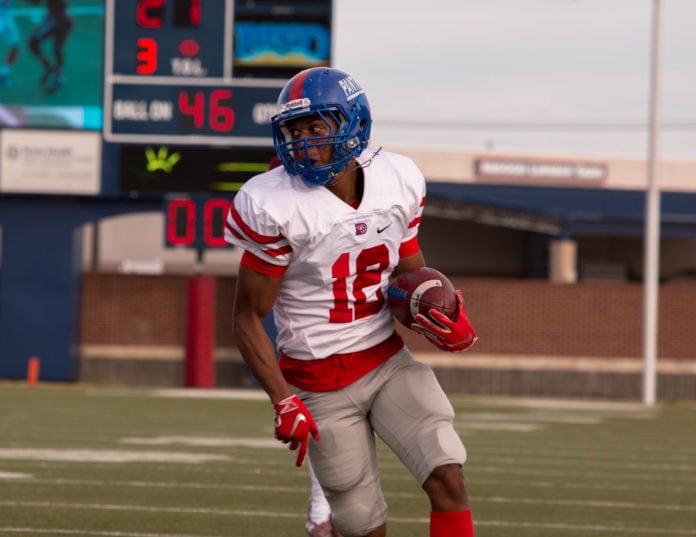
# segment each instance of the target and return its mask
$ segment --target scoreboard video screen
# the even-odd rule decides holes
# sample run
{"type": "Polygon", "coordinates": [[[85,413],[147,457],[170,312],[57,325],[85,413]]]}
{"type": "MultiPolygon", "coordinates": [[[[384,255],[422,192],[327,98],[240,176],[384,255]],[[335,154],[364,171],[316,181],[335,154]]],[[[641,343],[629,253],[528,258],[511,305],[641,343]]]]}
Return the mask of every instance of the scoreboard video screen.
{"type": "Polygon", "coordinates": [[[222,222],[232,195],[251,177],[266,170],[273,153],[269,120],[275,112],[278,93],[288,78],[304,68],[331,65],[332,41],[332,0],[107,0],[104,93],[104,140],[117,147],[119,190],[134,193],[165,193],[165,241],[168,246],[204,248],[225,246],[222,222]]]}
{"type": "Polygon", "coordinates": [[[0,70],[0,151],[5,157],[0,175],[0,193],[35,193],[134,197],[141,193],[225,193],[231,196],[250,177],[265,170],[273,153],[270,124],[279,91],[288,78],[304,68],[332,65],[332,0],[72,0],[66,4],[62,38],[39,32],[53,16],[46,1],[16,0],[11,3],[0,2],[0,13],[8,16],[7,55],[13,63],[0,70]],[[68,184],[63,178],[85,177],[84,185],[68,184]],[[84,131],[77,138],[63,131],[84,131]],[[51,159],[36,157],[50,153],[51,159]]]}
{"type": "Polygon", "coordinates": [[[241,146],[271,146],[269,123],[280,88],[290,76],[303,68],[331,64],[331,0],[290,0],[283,2],[264,0],[237,1],[231,0],[106,0],[106,28],[104,137],[109,142],[241,146]]]}
{"type": "Polygon", "coordinates": [[[103,0],[71,0],[67,5],[65,18],[53,17],[46,2],[24,0],[0,1],[0,124],[0,128],[38,128],[96,130],[102,129],[102,110],[105,6],[103,0]],[[50,24],[55,31],[46,32],[50,24]]]}

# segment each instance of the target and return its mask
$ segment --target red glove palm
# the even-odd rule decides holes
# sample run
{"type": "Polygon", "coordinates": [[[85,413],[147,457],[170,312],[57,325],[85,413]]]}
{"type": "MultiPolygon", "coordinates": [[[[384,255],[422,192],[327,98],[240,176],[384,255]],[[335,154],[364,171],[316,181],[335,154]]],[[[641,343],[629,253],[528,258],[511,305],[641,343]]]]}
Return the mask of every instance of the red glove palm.
{"type": "Polygon", "coordinates": [[[284,443],[289,443],[289,449],[294,450],[299,448],[296,461],[296,466],[302,466],[307,453],[309,440],[309,432],[317,442],[319,439],[319,433],[315,422],[311,414],[302,401],[295,394],[273,405],[275,410],[274,424],[275,426],[275,437],[284,443]]]}
{"type": "Polygon", "coordinates": [[[425,336],[429,342],[442,350],[453,352],[460,352],[468,349],[476,342],[477,338],[475,331],[468,320],[461,292],[457,289],[456,293],[457,301],[457,309],[453,321],[437,310],[431,309],[428,314],[435,322],[420,313],[416,317],[416,323],[411,324],[411,329],[425,336]]]}

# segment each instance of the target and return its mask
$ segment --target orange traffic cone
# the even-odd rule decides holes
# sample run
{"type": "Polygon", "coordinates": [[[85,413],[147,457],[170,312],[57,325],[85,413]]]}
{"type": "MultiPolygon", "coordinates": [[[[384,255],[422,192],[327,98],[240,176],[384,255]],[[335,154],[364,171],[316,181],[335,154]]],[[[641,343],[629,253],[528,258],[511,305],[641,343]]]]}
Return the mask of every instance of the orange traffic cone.
{"type": "Polygon", "coordinates": [[[34,356],[29,358],[27,366],[27,381],[28,385],[33,386],[37,384],[39,380],[40,374],[40,359],[34,356]]]}

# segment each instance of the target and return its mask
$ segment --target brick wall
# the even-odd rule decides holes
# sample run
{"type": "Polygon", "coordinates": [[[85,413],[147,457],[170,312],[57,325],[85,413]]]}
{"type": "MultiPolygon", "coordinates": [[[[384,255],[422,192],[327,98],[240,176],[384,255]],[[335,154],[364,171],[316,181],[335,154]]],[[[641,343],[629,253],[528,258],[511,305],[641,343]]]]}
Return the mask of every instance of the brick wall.
{"type": "MultiPolygon", "coordinates": [[[[581,283],[573,285],[552,284],[538,280],[522,280],[453,278],[455,285],[463,291],[470,317],[478,332],[480,340],[472,353],[545,356],[561,357],[636,358],[642,356],[642,285],[630,283],[581,283]]],[[[158,276],[126,275],[106,273],[86,273],[83,278],[81,336],[81,344],[184,346],[187,284],[187,277],[174,275],[158,276]]],[[[696,284],[670,283],[660,286],[659,357],[668,359],[696,361],[696,284]]],[[[231,312],[235,281],[232,277],[217,277],[216,346],[234,347],[231,332],[231,312]]],[[[423,339],[408,332],[405,336],[413,351],[428,351],[432,349],[423,339]]]]}
{"type": "MultiPolygon", "coordinates": [[[[177,275],[156,276],[128,275],[108,273],[85,273],[83,278],[82,295],[81,343],[87,344],[159,346],[176,346],[185,344],[185,331],[188,277],[177,275]]],[[[216,327],[215,336],[217,345],[224,347],[233,347],[231,331],[232,314],[231,309],[235,282],[234,278],[216,278],[216,327]]]]}

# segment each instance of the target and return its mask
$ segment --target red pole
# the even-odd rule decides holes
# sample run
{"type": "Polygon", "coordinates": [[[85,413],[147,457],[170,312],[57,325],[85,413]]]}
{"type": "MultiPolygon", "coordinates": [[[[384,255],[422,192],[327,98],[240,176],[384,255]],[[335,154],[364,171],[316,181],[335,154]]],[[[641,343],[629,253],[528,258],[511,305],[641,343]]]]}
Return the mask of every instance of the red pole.
{"type": "Polygon", "coordinates": [[[215,279],[209,276],[196,275],[189,277],[188,286],[186,344],[186,351],[184,373],[184,386],[189,387],[209,388],[214,387],[214,364],[213,357],[215,317],[215,279]]]}

